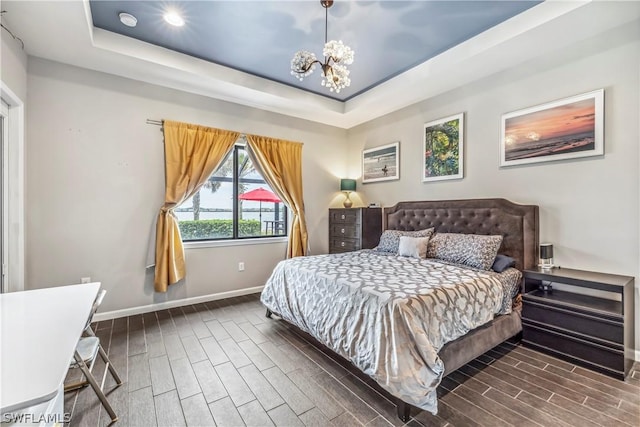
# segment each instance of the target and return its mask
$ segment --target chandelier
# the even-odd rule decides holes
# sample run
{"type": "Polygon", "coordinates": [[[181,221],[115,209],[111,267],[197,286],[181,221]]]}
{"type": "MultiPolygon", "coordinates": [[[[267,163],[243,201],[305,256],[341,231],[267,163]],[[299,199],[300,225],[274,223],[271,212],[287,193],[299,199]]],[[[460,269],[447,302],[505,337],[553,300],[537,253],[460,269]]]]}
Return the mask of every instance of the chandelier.
{"type": "Polygon", "coordinates": [[[291,74],[301,81],[315,70],[316,64],[319,64],[322,69],[323,78],[321,85],[327,87],[332,92],[339,93],[341,89],[350,86],[349,70],[345,66],[353,63],[354,55],[354,51],[343,43],[341,40],[337,41],[333,40],[327,41],[328,10],[333,4],[334,0],[320,0],[321,5],[325,8],[325,43],[323,51],[324,62],[319,61],[316,57],[314,53],[304,50],[297,51],[291,61],[291,74]]]}

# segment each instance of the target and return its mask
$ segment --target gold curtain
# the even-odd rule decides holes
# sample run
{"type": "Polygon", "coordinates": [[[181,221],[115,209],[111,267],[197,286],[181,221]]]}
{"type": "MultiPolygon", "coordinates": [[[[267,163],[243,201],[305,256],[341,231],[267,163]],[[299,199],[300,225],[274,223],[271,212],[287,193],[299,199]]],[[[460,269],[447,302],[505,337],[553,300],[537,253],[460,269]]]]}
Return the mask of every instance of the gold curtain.
{"type": "Polygon", "coordinates": [[[218,167],[239,137],[239,133],[230,131],[171,121],[164,121],[165,171],[166,180],[165,201],[157,217],[156,234],[155,276],[154,285],[156,292],[166,292],[168,286],[182,280],[185,275],[184,251],[177,218],[173,210],[196,193],[218,167]]]}
{"type": "Polygon", "coordinates": [[[304,211],[301,158],[302,144],[300,143],[252,135],[246,135],[249,154],[250,154],[254,163],[266,181],[274,191],[285,203],[291,211],[293,216],[291,229],[288,242],[287,258],[307,255],[308,237],[304,211]]]}

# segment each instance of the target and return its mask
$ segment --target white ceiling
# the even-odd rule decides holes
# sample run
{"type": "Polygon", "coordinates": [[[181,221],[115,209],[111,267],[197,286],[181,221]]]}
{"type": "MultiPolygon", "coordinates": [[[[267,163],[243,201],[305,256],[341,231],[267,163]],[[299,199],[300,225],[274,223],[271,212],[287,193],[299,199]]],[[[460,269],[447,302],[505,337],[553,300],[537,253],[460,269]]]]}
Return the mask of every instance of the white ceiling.
{"type": "Polygon", "coordinates": [[[125,77],[347,129],[394,111],[574,44],[640,18],[640,2],[596,1],[592,2],[548,0],[516,16],[345,102],[332,99],[176,52],[94,27],[88,2],[83,0],[65,1],[12,1],[2,0],[2,9],[7,11],[2,20],[16,35],[24,40],[26,52],[30,55],[125,77]]]}

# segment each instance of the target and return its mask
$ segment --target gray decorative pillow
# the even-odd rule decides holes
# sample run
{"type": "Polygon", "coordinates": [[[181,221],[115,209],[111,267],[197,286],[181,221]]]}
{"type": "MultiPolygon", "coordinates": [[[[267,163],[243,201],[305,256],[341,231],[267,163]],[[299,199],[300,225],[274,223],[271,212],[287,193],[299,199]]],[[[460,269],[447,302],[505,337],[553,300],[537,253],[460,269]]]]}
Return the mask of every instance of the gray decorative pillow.
{"type": "Polygon", "coordinates": [[[412,231],[388,230],[384,231],[380,239],[379,245],[375,248],[377,251],[386,252],[397,254],[398,252],[401,236],[416,237],[423,237],[430,238],[433,234],[435,228],[429,228],[424,230],[412,231]]]}
{"type": "Polygon", "coordinates": [[[517,261],[513,258],[505,255],[498,254],[496,257],[492,266],[492,270],[496,272],[501,273],[508,269],[508,268],[515,267],[517,261]]]}
{"type": "Polygon", "coordinates": [[[427,251],[427,257],[439,259],[457,264],[461,264],[485,270],[490,270],[492,266],[503,239],[502,235],[482,235],[468,234],[446,233],[438,233],[430,239],[427,251]]]}
{"type": "Polygon", "coordinates": [[[427,246],[429,241],[429,237],[417,237],[401,236],[399,242],[398,256],[404,256],[418,258],[426,258],[427,246]]]}

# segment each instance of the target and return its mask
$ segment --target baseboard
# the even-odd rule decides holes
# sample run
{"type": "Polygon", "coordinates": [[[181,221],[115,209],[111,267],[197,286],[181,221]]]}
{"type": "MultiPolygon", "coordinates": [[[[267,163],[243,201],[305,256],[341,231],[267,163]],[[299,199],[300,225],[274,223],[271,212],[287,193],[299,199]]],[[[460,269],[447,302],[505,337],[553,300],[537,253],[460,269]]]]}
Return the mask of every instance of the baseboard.
{"type": "Polygon", "coordinates": [[[234,297],[261,292],[264,286],[255,287],[212,294],[169,301],[147,305],[100,313],[96,313],[93,318],[94,321],[103,321],[160,310],[178,307],[234,297]]]}
{"type": "Polygon", "coordinates": [[[635,353],[635,360],[636,362],[640,362],[640,350],[636,350],[635,353]]]}

